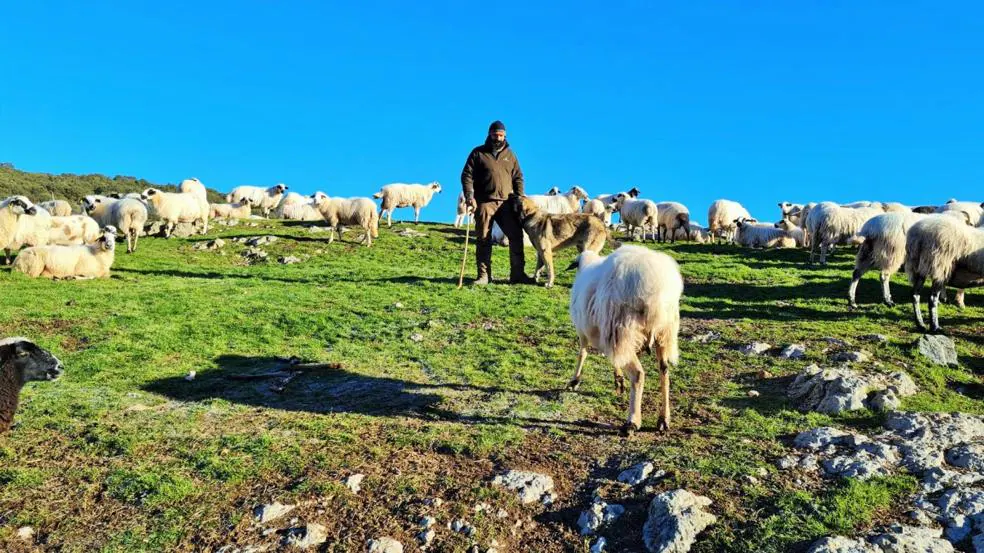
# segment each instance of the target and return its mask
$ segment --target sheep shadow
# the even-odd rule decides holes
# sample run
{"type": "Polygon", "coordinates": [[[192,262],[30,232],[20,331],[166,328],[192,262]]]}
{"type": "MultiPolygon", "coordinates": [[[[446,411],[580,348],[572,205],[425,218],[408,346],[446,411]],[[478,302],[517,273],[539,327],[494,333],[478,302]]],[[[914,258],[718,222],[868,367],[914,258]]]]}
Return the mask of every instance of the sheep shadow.
{"type": "Polygon", "coordinates": [[[213,271],[185,271],[174,269],[148,269],[114,268],[112,272],[117,273],[150,276],[156,276],[218,280],[227,280],[231,279],[261,281],[272,281],[290,284],[305,284],[324,285],[329,284],[333,280],[328,278],[324,280],[283,278],[264,274],[253,274],[221,273],[213,271]]]}
{"type": "Polygon", "coordinates": [[[569,432],[587,434],[609,434],[617,431],[617,426],[585,420],[563,420],[523,417],[474,415],[458,412],[449,400],[462,393],[531,395],[546,399],[558,399],[562,390],[514,390],[497,387],[454,383],[419,383],[386,377],[366,375],[340,368],[321,368],[298,373],[285,384],[281,377],[264,378],[262,374],[291,369],[281,359],[267,357],[253,357],[229,354],[215,358],[216,368],[202,371],[190,382],[182,376],[162,378],[143,385],[142,390],[183,402],[197,402],[219,399],[238,404],[289,411],[319,414],[349,413],[378,417],[406,417],[467,424],[502,424],[559,429],[569,432]]]}

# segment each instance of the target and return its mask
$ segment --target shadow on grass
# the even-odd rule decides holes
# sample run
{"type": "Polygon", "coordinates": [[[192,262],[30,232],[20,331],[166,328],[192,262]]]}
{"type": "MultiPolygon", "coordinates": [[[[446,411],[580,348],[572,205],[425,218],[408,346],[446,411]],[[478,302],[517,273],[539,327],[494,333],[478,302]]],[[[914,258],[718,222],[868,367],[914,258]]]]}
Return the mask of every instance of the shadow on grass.
{"type": "MultiPolygon", "coordinates": [[[[275,409],[323,414],[351,413],[383,417],[407,417],[470,424],[507,424],[528,427],[551,428],[582,434],[609,434],[617,431],[617,426],[589,421],[470,415],[459,413],[450,408],[456,392],[505,393],[520,395],[532,395],[546,399],[559,399],[561,390],[519,390],[463,384],[421,384],[397,379],[359,374],[340,368],[303,371],[285,384],[281,378],[259,378],[252,380],[230,379],[232,375],[255,375],[291,369],[276,358],[223,355],[214,360],[219,368],[200,372],[190,383],[182,376],[159,379],[143,386],[143,390],[185,402],[193,402],[220,399],[234,403],[275,409]],[[277,385],[283,385],[283,391],[274,390],[277,385]]],[[[481,398],[469,398],[471,406],[481,398]]]]}
{"type": "Polygon", "coordinates": [[[185,271],[174,269],[145,269],[113,268],[114,273],[185,278],[210,279],[219,280],[232,279],[280,282],[290,284],[304,284],[327,285],[331,283],[333,279],[316,280],[300,278],[282,278],[265,274],[222,273],[213,271],[185,271]]]}

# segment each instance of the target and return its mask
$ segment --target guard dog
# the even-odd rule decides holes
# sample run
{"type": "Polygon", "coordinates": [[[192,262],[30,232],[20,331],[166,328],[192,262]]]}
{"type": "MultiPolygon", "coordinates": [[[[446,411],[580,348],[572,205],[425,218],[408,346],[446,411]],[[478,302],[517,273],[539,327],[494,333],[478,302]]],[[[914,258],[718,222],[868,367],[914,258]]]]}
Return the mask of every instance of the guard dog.
{"type": "Polygon", "coordinates": [[[601,219],[590,214],[576,213],[555,215],[546,213],[540,209],[534,201],[524,196],[510,195],[510,201],[521,224],[537,251],[537,267],[533,277],[538,280],[545,265],[548,272],[547,288],[553,287],[555,275],[553,257],[553,250],[574,246],[581,252],[588,250],[600,253],[608,236],[604,223],[601,219]]]}

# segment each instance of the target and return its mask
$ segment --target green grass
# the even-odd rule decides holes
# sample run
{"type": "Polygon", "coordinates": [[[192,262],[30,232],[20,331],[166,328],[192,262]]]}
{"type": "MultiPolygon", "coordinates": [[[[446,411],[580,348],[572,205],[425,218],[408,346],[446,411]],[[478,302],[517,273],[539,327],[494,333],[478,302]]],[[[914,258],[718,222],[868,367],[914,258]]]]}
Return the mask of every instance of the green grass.
{"type": "MultiPolygon", "coordinates": [[[[961,368],[936,368],[911,355],[915,335],[905,308],[880,307],[875,274],[862,281],[859,312],[847,312],[845,296],[853,259],[841,248],[828,267],[806,267],[803,251],[750,251],[711,245],[654,246],[677,258],[687,281],[682,307],[684,336],[714,330],[722,338],[706,345],[683,339],[681,365],[672,373],[673,432],[656,434],[657,378],[650,378],[644,405],[644,431],[629,442],[615,436],[626,402],[613,393],[611,368],[602,357],[590,356],[580,393],[562,391],[575,365],[576,339],[566,310],[572,273],[559,272],[556,288],[496,286],[455,290],[463,234],[444,225],[420,225],[427,237],[410,239],[384,228],[373,249],[355,245],[356,231],[332,245],[300,226],[264,222],[262,227],[215,228],[210,236],[277,235],[269,256],[297,255],[304,263],[245,265],[234,242],[219,252],[192,250],[199,237],[186,240],[144,239],[136,255],[119,254],[110,280],[75,282],[34,281],[0,269],[0,335],[28,335],[57,354],[68,368],[61,381],[26,386],[15,429],[0,439],[0,549],[16,548],[15,529],[32,524],[46,547],[67,551],[202,550],[227,544],[276,543],[277,535],[263,537],[250,521],[253,506],[273,500],[299,505],[291,517],[326,525],[330,551],[361,551],[367,538],[390,534],[411,546],[425,497],[440,497],[439,523],[460,515],[475,521],[481,544],[496,539],[508,550],[569,551],[583,547],[574,524],[599,479],[610,479],[634,460],[649,458],[671,474],[659,487],[684,487],[712,498],[720,522],[704,533],[695,551],[800,551],[808,541],[831,533],[852,534],[900,517],[913,482],[904,477],[845,483],[809,481],[800,486],[773,466],[797,431],[826,423],[868,431],[882,420],[868,411],[839,417],[800,413],[783,396],[788,377],[807,364],[827,359],[825,336],[844,339],[871,352],[882,370],[906,369],[921,389],[903,404],[907,410],[984,412],[978,373],[984,369],[981,293],[968,293],[968,310],[941,307],[943,323],[957,340],[961,368]],[[537,513],[489,484],[506,467],[545,471],[558,480],[559,502],[513,535],[514,521],[537,513]],[[271,371],[279,356],[339,364],[340,368],[300,374],[279,391],[274,380],[232,380],[228,376],[271,371]],[[734,347],[757,340],[774,344],[805,343],[809,354],[804,362],[742,356],[734,347]],[[473,512],[480,500],[509,511],[507,522],[473,512]],[[354,495],[339,483],[356,471],[367,474],[362,493],[354,495]],[[886,344],[861,343],[856,337],[875,332],[890,337],[886,344]],[[770,473],[755,486],[744,479],[763,467],[770,473]]],[[[615,545],[641,550],[638,528],[649,496],[625,498],[630,510],[615,545]]],[[[465,551],[469,540],[440,531],[436,551],[465,551]]],[[[495,250],[495,276],[507,276],[507,252],[495,250]]],[[[909,296],[903,278],[895,277],[893,292],[900,302],[909,296]]],[[[559,253],[557,267],[567,266],[574,252],[559,253]]]]}

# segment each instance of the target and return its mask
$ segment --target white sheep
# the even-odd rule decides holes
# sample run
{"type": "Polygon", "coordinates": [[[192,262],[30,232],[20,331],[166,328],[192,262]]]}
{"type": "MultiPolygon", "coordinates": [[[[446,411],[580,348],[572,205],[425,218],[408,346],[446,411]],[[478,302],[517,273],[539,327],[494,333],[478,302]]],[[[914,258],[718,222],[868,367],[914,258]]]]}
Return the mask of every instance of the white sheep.
{"type": "Polygon", "coordinates": [[[662,407],[659,428],[668,431],[670,418],[669,389],[669,367],[678,363],[679,302],[683,291],[683,280],[676,262],[668,255],[639,246],[622,246],[606,257],[591,251],[582,252],[575,262],[578,270],[571,292],[569,312],[579,338],[579,351],[575,375],[568,387],[577,389],[589,346],[598,350],[613,363],[617,387],[622,388],[623,371],[627,374],[630,384],[630,403],[627,421],[622,429],[623,434],[629,434],[641,427],[641,404],[646,373],[637,355],[644,348],[653,353],[658,361],[661,375],[662,407]]]}
{"type": "Polygon", "coordinates": [[[735,222],[736,228],[735,243],[742,246],[752,248],[792,248],[797,246],[797,242],[793,233],[782,228],[778,228],[775,224],[753,222],[747,219],[740,219],[735,222]]]}
{"type": "Polygon", "coordinates": [[[276,209],[274,213],[274,217],[281,219],[301,221],[319,221],[324,220],[316,205],[319,200],[323,197],[327,197],[324,193],[319,191],[309,196],[304,196],[300,194],[292,192],[285,195],[276,209]]]}
{"type": "MultiPolygon", "coordinates": [[[[607,205],[612,205],[617,202],[619,203],[625,199],[636,198],[639,196],[640,192],[638,188],[634,187],[629,190],[630,191],[611,194],[604,194],[596,196],[594,199],[602,202],[607,205]]],[[[613,206],[612,213],[606,213],[604,220],[607,226],[612,227],[612,214],[618,212],[619,208],[613,206]]]]}
{"type": "Polygon", "coordinates": [[[598,199],[592,199],[585,201],[581,208],[581,212],[594,215],[602,220],[608,226],[610,226],[612,214],[617,210],[621,203],[606,203],[605,201],[598,199]]]}
{"type": "Polygon", "coordinates": [[[930,332],[937,332],[941,330],[938,317],[938,303],[946,285],[961,289],[984,286],[984,230],[969,226],[958,217],[927,217],[912,225],[906,235],[905,271],[913,288],[913,313],[916,325],[922,330],[926,330],[920,307],[920,296],[926,279],[930,280],[931,285],[929,302],[930,332]]]}
{"type": "Polygon", "coordinates": [[[456,216],[454,224],[455,229],[463,225],[468,225],[474,218],[470,208],[463,192],[461,192],[458,197],[456,211],[456,216]]]}
{"type": "Polygon", "coordinates": [[[368,247],[372,247],[372,239],[378,237],[379,215],[372,199],[366,198],[338,198],[323,196],[317,202],[317,207],[330,228],[329,233],[329,244],[333,243],[336,229],[341,238],[342,225],[349,225],[361,227],[365,232],[363,243],[368,247]]]}
{"type": "Polygon", "coordinates": [[[31,215],[26,214],[18,218],[13,238],[9,240],[5,248],[5,257],[8,264],[12,261],[12,253],[26,247],[44,245],[49,243],[52,218],[48,211],[36,204],[31,215]]]}
{"type": "Polygon", "coordinates": [[[82,204],[83,211],[101,227],[113,227],[123,234],[127,242],[127,253],[135,252],[138,240],[148,219],[148,211],[146,205],[140,200],[129,198],[118,199],[95,195],[89,195],[84,197],[82,204]]]}
{"type": "Polygon", "coordinates": [[[796,247],[802,247],[805,245],[806,235],[802,228],[795,224],[789,218],[785,218],[774,224],[775,228],[781,229],[787,232],[789,236],[793,238],[796,247]]]}
{"type": "Polygon", "coordinates": [[[849,208],[857,208],[870,207],[875,204],[879,202],[865,201],[856,201],[850,203],[840,204],[840,207],[849,208]]]}
{"type": "Polygon", "coordinates": [[[861,228],[867,220],[884,212],[880,204],[876,206],[855,208],[843,207],[831,202],[823,202],[811,209],[806,218],[806,231],[810,245],[810,263],[814,261],[815,248],[819,245],[820,253],[820,263],[825,265],[828,252],[833,245],[849,242],[859,243],[863,240],[857,235],[861,228]]]}
{"type": "Polygon", "coordinates": [[[708,209],[708,226],[710,234],[716,242],[719,238],[729,242],[734,242],[737,227],[735,221],[743,219],[751,219],[750,213],[738,202],[725,199],[720,199],[713,202],[708,209]]]}
{"type": "Polygon", "coordinates": [[[881,204],[883,209],[886,213],[909,213],[913,212],[913,208],[910,207],[898,202],[886,202],[881,204]]]}
{"type": "Polygon", "coordinates": [[[12,196],[0,201],[0,248],[7,250],[7,262],[9,263],[10,251],[10,247],[17,238],[18,222],[21,217],[25,216],[31,216],[37,213],[37,207],[27,198],[23,196],[12,196]]]}
{"type": "Polygon", "coordinates": [[[548,214],[560,214],[579,213],[581,208],[580,202],[589,198],[585,190],[579,186],[575,185],[567,192],[563,194],[555,193],[560,191],[556,186],[544,195],[531,195],[527,197],[534,201],[540,209],[548,214]]]}
{"type": "Polygon", "coordinates": [[[80,245],[89,243],[99,238],[101,232],[98,222],[86,215],[73,215],[65,217],[50,217],[50,225],[48,229],[48,237],[47,244],[54,245],[80,245]]]}
{"type": "Polygon", "coordinates": [[[621,220],[626,226],[626,233],[631,236],[636,228],[641,228],[644,238],[646,234],[652,234],[655,242],[658,231],[658,218],[659,214],[657,204],[651,200],[643,199],[625,199],[622,203],[620,211],[621,220]]]}
{"type": "Polygon", "coordinates": [[[711,239],[711,234],[709,228],[703,226],[697,223],[690,222],[687,228],[677,228],[673,236],[674,239],[685,240],[690,240],[703,245],[711,239]]]}
{"type": "Polygon", "coordinates": [[[681,203],[677,202],[657,202],[658,216],[658,224],[657,228],[660,241],[665,242],[668,234],[670,237],[670,241],[675,243],[675,233],[678,228],[689,229],[690,215],[689,209],[681,203]]]}
{"type": "Polygon", "coordinates": [[[245,219],[250,217],[251,213],[251,199],[244,197],[236,203],[209,203],[209,217],[214,220],[227,219],[245,219]]]}
{"type": "Polygon", "coordinates": [[[950,211],[958,211],[967,215],[969,221],[972,226],[984,226],[984,203],[980,203],[967,201],[959,201],[952,199],[945,204],[937,208],[937,212],[942,213],[950,211]]]}
{"type": "Polygon", "coordinates": [[[178,187],[178,191],[182,193],[188,193],[195,194],[208,204],[207,191],[205,187],[198,178],[189,178],[191,179],[186,179],[181,182],[178,187]]]}
{"type": "Polygon", "coordinates": [[[781,219],[789,219],[794,225],[800,225],[800,221],[803,214],[804,204],[794,204],[787,201],[777,203],[781,211],[781,219]]]}
{"type": "Polygon", "coordinates": [[[441,185],[436,181],[427,184],[418,184],[396,183],[385,185],[372,197],[376,199],[381,199],[380,218],[385,215],[387,219],[387,226],[391,226],[393,210],[406,207],[414,207],[414,223],[419,222],[419,216],[421,208],[426,207],[431,201],[434,194],[442,191],[441,185]]]}
{"type": "Polygon", "coordinates": [[[236,203],[245,198],[249,198],[252,206],[258,208],[264,217],[268,217],[271,212],[276,209],[289,187],[281,183],[268,188],[264,188],[255,186],[239,186],[233,189],[226,197],[227,203],[236,203]]]}
{"type": "Polygon", "coordinates": [[[108,278],[115,256],[115,240],[116,228],[106,227],[102,232],[98,239],[86,245],[63,246],[55,245],[29,247],[23,250],[14,261],[13,269],[35,278],[41,277],[65,279],[70,278],[79,279],[108,278]]]}
{"type": "Polygon", "coordinates": [[[208,230],[209,206],[198,194],[177,192],[173,193],[163,192],[154,188],[148,188],[141,195],[141,199],[153,206],[158,217],[165,222],[164,229],[164,237],[170,237],[175,226],[179,223],[202,223],[202,234],[206,234],[208,230]]]}
{"type": "Polygon", "coordinates": [[[70,203],[64,200],[51,200],[35,204],[44,209],[53,216],[63,217],[72,215],[72,207],[70,203]]]}

